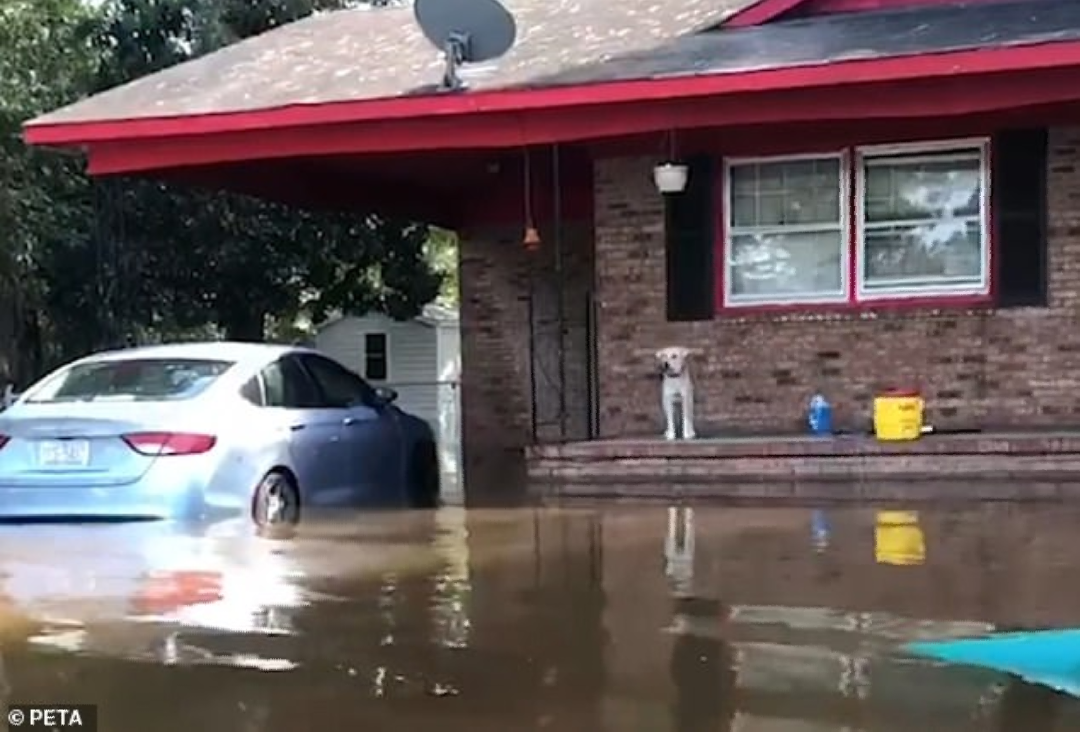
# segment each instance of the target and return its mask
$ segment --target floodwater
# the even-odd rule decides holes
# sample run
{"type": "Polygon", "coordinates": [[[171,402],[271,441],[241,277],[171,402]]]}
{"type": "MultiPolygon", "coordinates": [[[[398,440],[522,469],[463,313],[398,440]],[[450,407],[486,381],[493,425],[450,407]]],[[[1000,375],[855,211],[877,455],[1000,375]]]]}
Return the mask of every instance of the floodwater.
{"type": "Polygon", "coordinates": [[[992,671],[938,664],[908,656],[899,648],[907,640],[977,635],[1000,629],[1069,627],[1080,621],[1077,555],[1080,510],[1059,506],[1021,507],[1000,505],[883,513],[871,507],[830,509],[635,506],[386,513],[305,523],[293,536],[257,537],[243,521],[188,528],[165,524],[0,526],[0,690],[8,703],[97,703],[102,731],[469,730],[829,732],[1055,732],[1080,729],[1080,702],[992,671]]]}

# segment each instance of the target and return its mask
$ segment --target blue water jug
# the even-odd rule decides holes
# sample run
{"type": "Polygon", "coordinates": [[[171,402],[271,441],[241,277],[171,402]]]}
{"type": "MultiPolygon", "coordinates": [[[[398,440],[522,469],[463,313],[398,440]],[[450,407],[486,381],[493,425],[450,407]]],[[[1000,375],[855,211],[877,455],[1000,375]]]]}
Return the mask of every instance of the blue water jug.
{"type": "Polygon", "coordinates": [[[815,394],[810,401],[808,413],[808,421],[811,434],[816,435],[833,435],[832,416],[832,407],[822,394],[815,394]]]}

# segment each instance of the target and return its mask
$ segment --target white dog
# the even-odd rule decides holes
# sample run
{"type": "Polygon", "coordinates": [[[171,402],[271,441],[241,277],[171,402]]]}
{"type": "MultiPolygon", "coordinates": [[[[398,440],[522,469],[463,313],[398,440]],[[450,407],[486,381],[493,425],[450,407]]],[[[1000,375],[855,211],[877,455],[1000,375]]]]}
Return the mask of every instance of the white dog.
{"type": "Polygon", "coordinates": [[[697,436],[694,427],[694,398],[693,385],[689,368],[689,360],[694,351],[681,347],[668,347],[659,350],[656,354],[662,376],[661,401],[666,423],[664,436],[668,440],[676,440],[675,415],[675,406],[677,402],[681,405],[682,427],[682,439],[693,439],[697,436]]]}

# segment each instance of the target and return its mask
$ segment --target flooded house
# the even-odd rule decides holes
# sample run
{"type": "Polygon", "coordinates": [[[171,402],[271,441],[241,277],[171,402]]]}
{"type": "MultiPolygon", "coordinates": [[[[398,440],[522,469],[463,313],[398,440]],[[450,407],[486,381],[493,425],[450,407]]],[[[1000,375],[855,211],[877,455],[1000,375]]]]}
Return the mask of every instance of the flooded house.
{"type": "Polygon", "coordinates": [[[460,31],[511,34],[499,56],[462,66],[462,84],[440,88],[445,61],[425,37],[408,3],[320,14],[47,114],[25,127],[30,144],[85,149],[93,175],[139,175],[248,193],[296,205],[383,212],[437,223],[461,235],[462,432],[466,467],[528,448],[534,477],[562,481],[635,478],[664,486],[676,478],[816,475],[907,479],[945,474],[969,478],[1006,471],[1049,482],[1080,470],[1080,441],[1067,432],[1079,419],[1077,309],[1080,293],[1080,96],[1073,81],[1080,63],[1080,5],[1066,0],[693,0],[566,3],[506,0],[504,16],[462,17],[460,31]],[[896,386],[919,391],[935,428],[976,433],[899,447],[776,438],[805,431],[805,405],[812,394],[826,393],[846,430],[863,431],[874,395],[896,386]],[[653,353],[667,344],[695,348],[695,402],[702,440],[665,444],[653,353]]]}

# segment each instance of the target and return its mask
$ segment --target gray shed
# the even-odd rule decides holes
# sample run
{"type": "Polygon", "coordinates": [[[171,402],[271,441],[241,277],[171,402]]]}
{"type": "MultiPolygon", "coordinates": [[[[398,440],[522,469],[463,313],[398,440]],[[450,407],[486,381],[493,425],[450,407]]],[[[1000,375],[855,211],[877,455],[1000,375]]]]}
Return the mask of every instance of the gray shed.
{"type": "Polygon", "coordinates": [[[399,407],[428,421],[435,430],[440,445],[440,458],[444,475],[444,498],[453,501],[460,474],[460,330],[457,310],[430,304],[419,317],[406,321],[396,321],[382,314],[372,313],[361,316],[347,315],[330,321],[319,328],[314,340],[315,347],[349,367],[373,385],[392,387],[399,393],[399,407]]]}

